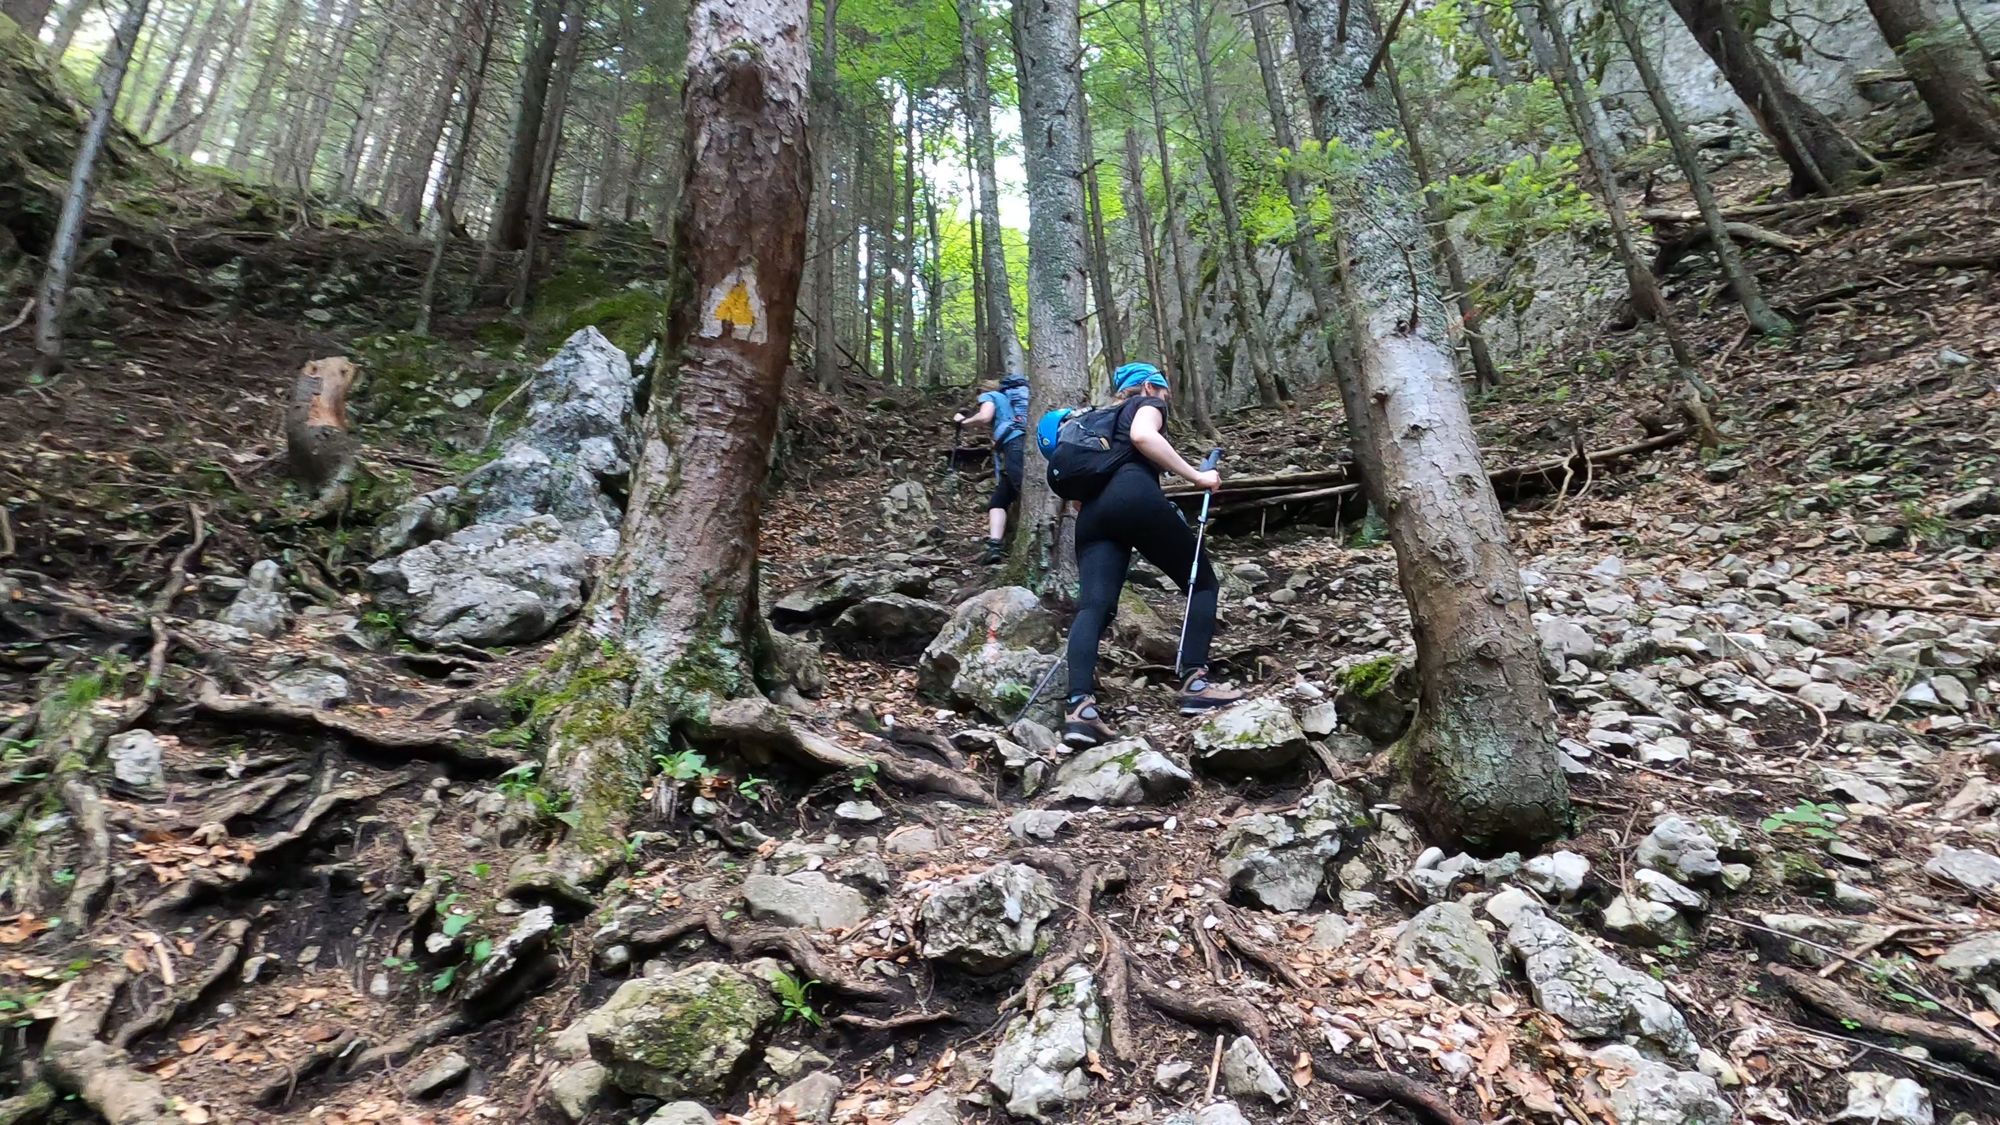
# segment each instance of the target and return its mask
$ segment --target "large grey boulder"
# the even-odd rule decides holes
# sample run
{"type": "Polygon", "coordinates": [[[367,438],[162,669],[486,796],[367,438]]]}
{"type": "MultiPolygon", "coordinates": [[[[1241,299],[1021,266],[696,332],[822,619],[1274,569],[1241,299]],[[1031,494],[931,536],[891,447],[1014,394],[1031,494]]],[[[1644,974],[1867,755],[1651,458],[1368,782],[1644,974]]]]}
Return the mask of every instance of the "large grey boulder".
{"type": "Polygon", "coordinates": [[[1412,918],[1396,941],[1396,957],[1404,963],[1423,967],[1441,992],[1459,1001],[1486,1000],[1503,979],[1497,951],[1469,909],[1455,901],[1428,906],[1412,918]]]}
{"type": "Polygon", "coordinates": [[[1021,587],[1002,587],[979,594],[959,606],[918,660],[918,687],[924,694],[957,705],[973,707],[995,718],[1012,719],[1056,658],[1043,654],[1055,646],[1058,636],[1057,622],[1031,591],[1021,587]]]}
{"type": "Polygon", "coordinates": [[[1237,819],[1218,837],[1219,868],[1234,893],[1248,902],[1276,911],[1300,911],[1312,905],[1333,861],[1342,851],[1345,836],[1365,821],[1365,811],[1357,799],[1330,780],[1317,783],[1294,811],[1282,814],[1257,814],[1237,819]]]}
{"type": "Polygon", "coordinates": [[[405,500],[377,523],[374,541],[374,552],[377,557],[387,556],[446,537],[461,527],[466,519],[461,490],[455,485],[447,485],[405,500]]]}
{"type": "Polygon", "coordinates": [[[1671,1060],[1692,1064],[1698,1049],[1681,1012],[1671,1004],[1660,981],[1628,968],[1532,905],[1519,910],[1507,933],[1507,944],[1522,961],[1536,1006],[1563,1021],[1572,1034],[1589,1039],[1628,1034],[1647,1041],[1671,1060]]]}
{"type": "Polygon", "coordinates": [[[894,595],[921,597],[930,591],[931,573],[915,566],[892,564],[881,566],[867,566],[833,571],[807,584],[788,591],[774,601],[769,616],[778,629],[792,630],[832,621],[849,608],[866,599],[894,595]]]}
{"type": "Polygon", "coordinates": [[[1732,1105],[1721,1093],[1712,1077],[1691,1071],[1679,1071],[1624,1044],[1611,1044],[1596,1051],[1591,1056],[1602,1072],[1597,1084],[1604,1089],[1618,1125],[1729,1125],[1737,1119],[1732,1105]]]}
{"type": "Polygon", "coordinates": [[[1987,892],[2000,888],[2000,856],[1974,849],[1960,849],[1946,846],[1925,864],[1925,872],[1976,893],[1987,892]]]}
{"type": "Polygon", "coordinates": [[[867,648],[893,654],[910,654],[922,649],[950,619],[952,610],[940,604],[898,593],[889,593],[868,597],[842,611],[829,630],[833,638],[850,646],[867,648]]]}
{"type": "Polygon", "coordinates": [[[248,573],[245,584],[229,605],[218,614],[217,620],[224,625],[239,629],[255,636],[270,637],[283,632],[293,618],[286,592],[283,572],[277,562],[267,559],[256,562],[248,573]]]}
{"type": "Polygon", "coordinates": [[[1219,710],[1196,727],[1193,735],[1194,763],[1212,771],[1270,774],[1294,765],[1309,748],[1307,737],[1289,706],[1275,698],[1267,697],[1247,701],[1219,710]]]}
{"type": "Polygon", "coordinates": [[[1081,752],[1059,766],[1051,796],[1058,800],[1072,800],[1107,805],[1135,805],[1150,801],[1169,801],[1185,793],[1192,783],[1192,774],[1181,764],[1140,738],[1116,740],[1081,752]]]}
{"type": "Polygon", "coordinates": [[[1016,964],[1034,952],[1038,925],[1056,911],[1058,903],[1054,886],[1039,871],[1022,864],[999,864],[975,875],[960,878],[934,891],[919,908],[923,933],[922,956],[954,964],[974,973],[992,973],[1016,964]]]}
{"type": "Polygon", "coordinates": [[[424,643],[517,644],[539,639],[582,606],[588,559],[582,546],[564,535],[562,525],[551,516],[534,516],[516,524],[475,524],[445,539],[372,564],[367,573],[379,604],[402,614],[402,629],[424,643]]]}
{"type": "Polygon", "coordinates": [[[832,881],[819,871],[800,871],[783,875],[753,873],[744,880],[743,897],[752,917],[774,921],[788,927],[819,931],[852,929],[868,917],[871,908],[867,897],[857,890],[832,881]]]}
{"type": "Polygon", "coordinates": [[[670,1100],[682,1098],[715,1099],[725,1095],[780,1013],[765,984],[732,967],[714,962],[701,962],[660,978],[636,978],[623,983],[606,1003],[587,1017],[586,1035],[592,1057],[606,1068],[612,1081],[626,1092],[670,1100]]]}
{"type": "Polygon", "coordinates": [[[463,479],[461,492],[476,524],[511,524],[539,515],[558,520],[565,536],[580,544],[589,558],[604,559],[616,552],[622,515],[614,501],[602,492],[596,479],[572,463],[530,445],[517,443],[507,446],[500,456],[472,471],[463,479]]]}
{"type": "Polygon", "coordinates": [[[1034,1012],[1010,1021],[994,1054],[988,1080],[1003,1098],[1007,1112],[1045,1122],[1064,1104],[1082,1099],[1088,1092],[1088,1079],[1081,1065],[1102,1045],[1104,1017],[1097,983],[1087,966],[1079,964],[1067,969],[1054,987],[1044,991],[1034,1012]]]}

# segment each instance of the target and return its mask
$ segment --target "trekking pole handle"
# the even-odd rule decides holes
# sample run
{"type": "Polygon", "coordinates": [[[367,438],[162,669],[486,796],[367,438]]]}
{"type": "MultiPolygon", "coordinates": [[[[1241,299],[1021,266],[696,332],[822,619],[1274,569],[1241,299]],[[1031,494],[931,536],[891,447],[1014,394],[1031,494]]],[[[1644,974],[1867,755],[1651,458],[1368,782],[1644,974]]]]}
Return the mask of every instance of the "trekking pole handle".
{"type": "Polygon", "coordinates": [[[1199,470],[1204,472],[1213,470],[1223,456],[1223,449],[1219,446],[1212,449],[1199,466],[1199,470]]]}

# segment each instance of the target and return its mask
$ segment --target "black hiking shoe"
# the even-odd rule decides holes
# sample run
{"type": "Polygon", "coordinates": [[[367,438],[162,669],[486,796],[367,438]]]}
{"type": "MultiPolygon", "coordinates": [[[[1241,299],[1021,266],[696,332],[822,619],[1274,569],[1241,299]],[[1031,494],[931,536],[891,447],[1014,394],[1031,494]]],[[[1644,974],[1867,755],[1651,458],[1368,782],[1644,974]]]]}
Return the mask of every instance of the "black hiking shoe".
{"type": "Polygon", "coordinates": [[[1004,561],[1005,553],[1002,541],[997,539],[988,539],[979,561],[984,565],[996,565],[1004,561]]]}
{"type": "Polygon", "coordinates": [[[1086,697],[1071,708],[1065,717],[1063,740],[1065,744],[1075,747],[1086,748],[1094,747],[1116,738],[1118,732],[1101,718],[1093,697],[1086,697]]]}
{"type": "Polygon", "coordinates": [[[1199,668],[1190,673],[1184,682],[1177,699],[1181,715],[1193,715],[1227,706],[1243,699],[1243,692],[1224,687],[1209,680],[1206,668],[1199,668]]]}

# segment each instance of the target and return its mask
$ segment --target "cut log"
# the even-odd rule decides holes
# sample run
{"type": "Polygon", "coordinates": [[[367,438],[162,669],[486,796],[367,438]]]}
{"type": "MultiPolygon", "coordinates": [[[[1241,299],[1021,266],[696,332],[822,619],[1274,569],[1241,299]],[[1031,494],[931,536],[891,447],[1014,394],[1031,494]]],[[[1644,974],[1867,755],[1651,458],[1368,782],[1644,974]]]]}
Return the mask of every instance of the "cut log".
{"type": "Polygon", "coordinates": [[[314,494],[314,507],[324,513],[343,502],[359,449],[350,431],[345,400],[357,374],[355,366],[344,357],[327,357],[306,362],[293,384],[286,422],[289,467],[293,476],[314,494]]]}

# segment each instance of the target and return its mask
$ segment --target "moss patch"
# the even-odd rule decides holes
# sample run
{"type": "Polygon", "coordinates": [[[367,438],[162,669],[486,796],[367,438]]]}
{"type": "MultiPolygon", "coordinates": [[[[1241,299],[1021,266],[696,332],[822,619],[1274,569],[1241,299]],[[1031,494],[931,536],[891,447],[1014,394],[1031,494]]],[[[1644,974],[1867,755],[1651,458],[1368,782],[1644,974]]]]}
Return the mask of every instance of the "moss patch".
{"type": "Polygon", "coordinates": [[[1383,655],[1350,667],[1338,673],[1336,678],[1343,691],[1361,697],[1371,697],[1382,693],[1391,687],[1401,662],[1400,657],[1393,655],[1383,655]]]}

